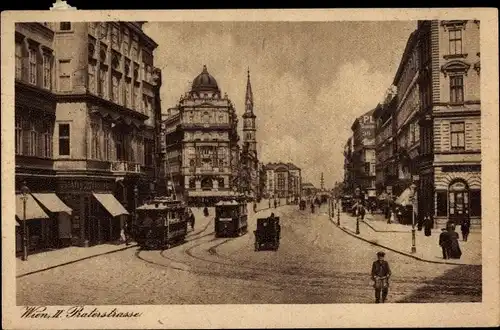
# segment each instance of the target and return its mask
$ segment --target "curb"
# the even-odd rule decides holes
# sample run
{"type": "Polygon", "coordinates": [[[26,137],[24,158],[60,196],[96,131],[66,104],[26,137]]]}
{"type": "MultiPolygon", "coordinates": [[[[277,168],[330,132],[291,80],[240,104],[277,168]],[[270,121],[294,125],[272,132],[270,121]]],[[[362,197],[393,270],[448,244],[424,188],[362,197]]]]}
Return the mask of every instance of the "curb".
{"type": "Polygon", "coordinates": [[[417,260],[429,263],[439,264],[452,265],[463,266],[461,265],[478,266],[482,266],[482,264],[478,265],[474,264],[461,263],[449,262],[438,261],[425,259],[415,256],[409,253],[403,252],[375,242],[369,240],[360,236],[345,228],[341,226],[337,226],[335,222],[329,216],[329,219],[335,226],[343,231],[348,234],[359,239],[368,243],[388,250],[417,260]]]}
{"type": "Polygon", "coordinates": [[[137,244],[133,244],[129,246],[128,246],[118,249],[105,252],[85,257],[73,260],[56,265],[33,271],[32,271],[18,275],[16,275],[16,278],[19,278],[38,273],[46,271],[52,269],[72,264],[81,261],[94,258],[97,257],[114,253],[126,250],[138,246],[137,244]]]}
{"type": "Polygon", "coordinates": [[[377,232],[397,233],[409,233],[410,231],[391,230],[378,230],[376,229],[370,224],[364,220],[361,221],[364,223],[374,231],[377,232]]]}

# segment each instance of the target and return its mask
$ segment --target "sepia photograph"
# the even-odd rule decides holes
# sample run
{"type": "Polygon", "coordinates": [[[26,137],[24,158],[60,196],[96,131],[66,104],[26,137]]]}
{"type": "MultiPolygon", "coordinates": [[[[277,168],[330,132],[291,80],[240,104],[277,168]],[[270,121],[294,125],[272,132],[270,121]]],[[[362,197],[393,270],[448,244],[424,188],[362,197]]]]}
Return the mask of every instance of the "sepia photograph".
{"type": "MultiPolygon", "coordinates": [[[[70,17],[67,10],[51,16],[11,17],[9,33],[2,28],[2,191],[2,220],[3,274],[9,266],[10,299],[18,319],[78,319],[80,328],[89,319],[140,317],[134,306],[179,307],[193,305],[209,305],[213,317],[224,318],[218,311],[242,305],[288,306],[378,308],[378,304],[432,309],[471,303],[479,309],[486,300],[485,273],[498,280],[498,197],[498,131],[498,96],[485,94],[485,79],[481,67],[484,52],[482,15],[446,14],[439,18],[420,17],[371,19],[358,15],[351,19],[290,19],[269,15],[259,19],[258,10],[251,11],[255,19],[226,15],[221,19],[170,19],[142,14],[106,15],[88,11],[70,17]]],[[[498,91],[498,48],[489,49],[491,91],[498,91]]],[[[498,303],[498,282],[488,300],[498,303]]],[[[170,327],[169,321],[159,321],[152,327],[170,327]]],[[[496,11],[488,23],[497,23],[496,11]]],[[[498,305],[492,315],[498,323],[498,305]]]]}

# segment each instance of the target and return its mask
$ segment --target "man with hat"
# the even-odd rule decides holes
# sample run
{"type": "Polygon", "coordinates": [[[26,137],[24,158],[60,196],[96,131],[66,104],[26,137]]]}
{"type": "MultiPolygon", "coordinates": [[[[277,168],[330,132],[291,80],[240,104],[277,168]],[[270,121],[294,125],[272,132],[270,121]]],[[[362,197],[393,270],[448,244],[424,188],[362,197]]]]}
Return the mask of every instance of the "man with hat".
{"type": "Polygon", "coordinates": [[[388,262],[384,260],[385,256],[385,252],[381,251],[377,253],[377,260],[373,262],[372,266],[371,277],[374,282],[375,293],[376,303],[385,302],[388,294],[389,281],[388,281],[391,275],[391,271],[388,262]]]}

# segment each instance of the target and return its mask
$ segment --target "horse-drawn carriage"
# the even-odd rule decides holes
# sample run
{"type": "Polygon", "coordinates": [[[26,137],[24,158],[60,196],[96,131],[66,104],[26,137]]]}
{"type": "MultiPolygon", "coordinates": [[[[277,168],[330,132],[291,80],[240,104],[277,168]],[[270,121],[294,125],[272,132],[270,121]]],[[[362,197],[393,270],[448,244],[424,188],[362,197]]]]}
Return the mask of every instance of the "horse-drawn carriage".
{"type": "Polygon", "coordinates": [[[275,217],[273,213],[270,217],[257,219],[257,227],[254,232],[255,238],[255,251],[266,250],[272,250],[276,251],[279,248],[281,227],[279,223],[279,217],[275,217]]]}
{"type": "Polygon", "coordinates": [[[239,198],[240,199],[225,200],[219,201],[215,206],[215,237],[234,237],[244,235],[247,231],[247,220],[248,216],[247,211],[247,205],[246,200],[239,198]]]}
{"type": "Polygon", "coordinates": [[[188,220],[186,214],[187,207],[183,202],[174,200],[170,198],[158,198],[137,208],[137,221],[134,225],[135,240],[142,249],[164,249],[184,241],[187,233],[187,224],[188,220]]]}

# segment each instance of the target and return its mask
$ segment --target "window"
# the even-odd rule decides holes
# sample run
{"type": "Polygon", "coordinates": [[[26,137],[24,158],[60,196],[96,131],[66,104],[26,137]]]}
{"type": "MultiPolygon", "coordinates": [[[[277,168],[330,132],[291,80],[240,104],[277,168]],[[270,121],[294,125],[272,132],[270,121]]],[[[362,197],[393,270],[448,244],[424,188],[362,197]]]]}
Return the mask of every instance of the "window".
{"type": "Polygon", "coordinates": [[[105,41],[106,38],[107,40],[108,32],[108,26],[106,22],[102,22],[101,21],[100,26],[99,36],[101,40],[105,41]]]}
{"type": "Polygon", "coordinates": [[[88,66],[88,88],[91,93],[96,93],[96,68],[95,64],[91,63],[89,63],[88,66]]]}
{"type": "Polygon", "coordinates": [[[112,46],[116,48],[119,48],[119,29],[115,26],[113,26],[112,29],[111,34],[111,38],[112,46]]]}
{"type": "Polygon", "coordinates": [[[457,75],[455,76],[450,76],[450,102],[453,103],[462,103],[464,100],[464,95],[463,76],[461,75],[457,75]]]}
{"type": "Polygon", "coordinates": [[[34,49],[29,49],[29,82],[36,85],[37,83],[37,51],[34,49]]]}
{"type": "Polygon", "coordinates": [[[436,215],[439,216],[447,216],[447,202],[448,204],[447,197],[447,192],[445,191],[438,191],[437,193],[436,191],[437,202],[437,206],[436,215]]]}
{"type": "Polygon", "coordinates": [[[449,31],[449,51],[450,55],[461,54],[462,54],[462,30],[460,29],[453,29],[449,31]]]}
{"type": "Polygon", "coordinates": [[[15,154],[20,156],[23,152],[22,148],[23,144],[23,138],[22,121],[21,117],[17,116],[15,118],[15,154]]]}
{"type": "Polygon", "coordinates": [[[42,134],[42,154],[41,156],[45,158],[52,158],[52,131],[51,126],[47,125],[44,127],[44,131],[42,134]]]}
{"type": "Polygon", "coordinates": [[[59,63],[59,90],[62,91],[69,91],[71,90],[70,77],[71,77],[70,72],[70,60],[60,60],[59,63]]]}
{"type": "Polygon", "coordinates": [[[29,138],[28,142],[28,155],[31,156],[38,156],[38,133],[36,130],[35,124],[34,122],[30,122],[29,138]]]}
{"type": "Polygon", "coordinates": [[[17,79],[22,79],[23,59],[23,44],[19,42],[20,43],[16,42],[15,55],[15,70],[16,68],[15,77],[17,79]]]}
{"type": "Polygon", "coordinates": [[[49,54],[44,53],[43,56],[43,87],[50,90],[51,89],[52,69],[51,71],[52,60],[52,56],[49,54]]]}
{"type": "Polygon", "coordinates": [[[125,160],[124,149],[124,137],[121,133],[117,133],[115,136],[115,143],[116,155],[116,159],[117,161],[121,161],[125,160]]]}
{"type": "Polygon", "coordinates": [[[470,193],[470,216],[481,216],[481,191],[479,190],[471,190],[470,193]]]}
{"type": "Polygon", "coordinates": [[[62,156],[69,156],[70,154],[70,124],[65,123],[65,124],[60,123],[62,124],[59,124],[59,155],[62,156]]]}
{"type": "Polygon", "coordinates": [[[129,54],[130,42],[130,38],[129,33],[127,29],[124,29],[123,32],[123,52],[127,57],[129,54]]]}
{"type": "Polygon", "coordinates": [[[450,124],[451,144],[451,148],[454,149],[464,149],[465,147],[465,124],[462,122],[458,123],[452,123],[450,124]]]}
{"type": "Polygon", "coordinates": [[[60,22],[60,30],[63,31],[70,31],[71,29],[71,22],[60,22]]]}

